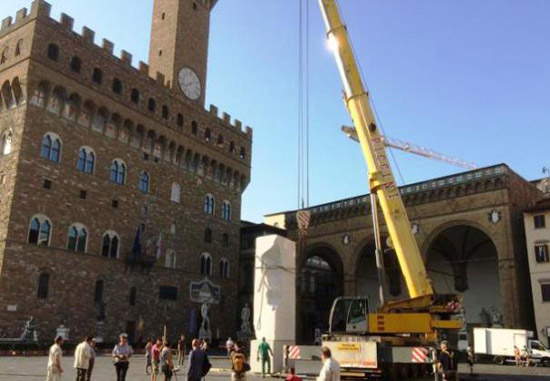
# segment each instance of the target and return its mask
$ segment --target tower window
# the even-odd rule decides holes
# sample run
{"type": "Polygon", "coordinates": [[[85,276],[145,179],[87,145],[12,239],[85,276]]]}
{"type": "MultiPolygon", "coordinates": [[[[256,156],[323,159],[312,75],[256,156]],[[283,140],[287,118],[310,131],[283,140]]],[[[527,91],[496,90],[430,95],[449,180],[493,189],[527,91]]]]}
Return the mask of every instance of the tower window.
{"type": "Polygon", "coordinates": [[[61,145],[62,145],[61,141],[58,136],[52,133],[49,133],[43,136],[41,147],[41,157],[57,163],[60,161],[61,145]]]}
{"type": "Polygon", "coordinates": [[[105,257],[114,259],[118,258],[119,248],[119,242],[120,240],[118,234],[115,232],[109,231],[104,234],[103,238],[102,247],[102,256],[105,257]]]}
{"type": "Polygon", "coordinates": [[[117,78],[116,77],[113,81],[112,88],[113,92],[117,94],[121,94],[123,88],[121,80],[117,78]]]}
{"type": "Polygon", "coordinates": [[[148,110],[152,112],[155,112],[156,108],[156,101],[152,98],[150,98],[148,102],[148,110]]]}
{"type": "Polygon", "coordinates": [[[125,183],[126,175],[126,168],[127,168],[125,164],[122,160],[118,159],[115,159],[112,163],[110,173],[110,181],[116,184],[122,185],[125,183]]]}
{"type": "Polygon", "coordinates": [[[95,162],[95,154],[91,148],[87,147],[82,147],[79,152],[79,158],[77,164],[77,169],[82,172],[92,174],[94,170],[95,162]]]}
{"type": "Polygon", "coordinates": [[[98,68],[94,68],[93,72],[92,77],[93,82],[100,84],[102,83],[103,74],[102,70],[98,68]]]}
{"type": "Polygon", "coordinates": [[[139,90],[134,88],[131,92],[131,101],[136,104],[139,104],[140,98],[140,94],[139,90]]]}
{"type": "Polygon", "coordinates": [[[41,273],[38,280],[37,297],[40,299],[47,299],[49,291],[49,283],[50,275],[47,273],[41,273]]]}
{"type": "Polygon", "coordinates": [[[51,229],[52,227],[50,220],[45,216],[41,215],[37,215],[32,218],[29,228],[28,241],[31,244],[35,244],[39,246],[49,246],[51,229]]]}
{"type": "Polygon", "coordinates": [[[68,250],[78,252],[82,252],[82,253],[86,252],[86,248],[88,233],[86,228],[82,225],[77,223],[73,225],[69,228],[68,237],[68,250]]]}
{"type": "Polygon", "coordinates": [[[81,71],[81,65],[82,63],[80,58],[76,56],[75,56],[73,57],[72,57],[70,65],[71,70],[76,73],[80,73],[81,71]]]}
{"type": "Polygon", "coordinates": [[[204,253],[202,254],[201,255],[201,275],[205,275],[210,276],[212,272],[212,259],[209,253],[204,253]]]}
{"type": "Polygon", "coordinates": [[[58,45],[52,43],[48,45],[48,58],[54,61],[58,61],[59,57],[59,49],[58,45]]]}
{"type": "Polygon", "coordinates": [[[8,51],[8,47],[6,47],[2,52],[0,60],[0,64],[4,64],[7,60],[8,51]]]}

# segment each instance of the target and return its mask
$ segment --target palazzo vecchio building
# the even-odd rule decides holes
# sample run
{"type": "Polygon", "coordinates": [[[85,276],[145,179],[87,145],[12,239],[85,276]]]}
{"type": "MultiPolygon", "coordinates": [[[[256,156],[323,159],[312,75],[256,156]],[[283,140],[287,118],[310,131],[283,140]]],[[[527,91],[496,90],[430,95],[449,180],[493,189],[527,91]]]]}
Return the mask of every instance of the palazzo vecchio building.
{"type": "Polygon", "coordinates": [[[131,54],[125,51],[116,56],[111,41],[95,42],[93,31],[85,26],[80,34],[73,30],[73,19],[63,13],[59,21],[50,17],[50,5],[42,0],[35,0],[29,10],[23,9],[2,21],[0,33],[0,142],[0,336],[17,338],[32,315],[40,341],[51,341],[61,325],[69,329],[71,341],[90,333],[112,343],[120,332],[127,332],[133,340],[152,335],[160,335],[165,324],[172,339],[178,334],[197,335],[202,324],[201,305],[209,305],[207,329],[213,339],[233,335],[237,324],[237,281],[241,196],[250,180],[252,130],[215,107],[204,108],[210,16],[217,0],[154,0],[149,63],[133,64],[131,54]]]}

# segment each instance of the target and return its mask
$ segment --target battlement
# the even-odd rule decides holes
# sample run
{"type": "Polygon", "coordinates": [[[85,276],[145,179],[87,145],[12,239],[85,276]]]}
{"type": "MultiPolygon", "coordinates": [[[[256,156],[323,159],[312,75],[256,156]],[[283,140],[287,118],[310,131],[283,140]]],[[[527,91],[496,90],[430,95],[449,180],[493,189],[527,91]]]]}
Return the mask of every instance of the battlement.
{"type": "MultiPolygon", "coordinates": [[[[0,31],[0,38],[30,21],[34,19],[40,19],[54,25],[60,30],[70,33],[74,37],[80,38],[83,44],[91,45],[93,48],[100,49],[117,64],[125,67],[144,80],[149,81],[150,86],[156,86],[164,88],[164,91],[171,91],[170,84],[161,72],[152,73],[148,64],[144,62],[140,61],[137,68],[133,66],[133,55],[125,50],[121,50],[119,57],[115,53],[115,44],[107,39],[103,39],[100,45],[96,44],[95,39],[95,31],[84,25],[80,34],[74,30],[74,18],[62,12],[58,21],[51,17],[51,6],[46,0],[34,0],[32,3],[30,13],[24,8],[20,9],[16,14],[15,23],[11,16],[2,20],[0,31]]],[[[225,112],[219,115],[217,106],[211,105],[209,110],[204,110],[216,116],[220,122],[228,127],[235,129],[251,138],[252,134],[252,129],[248,126],[243,129],[242,121],[237,120],[231,121],[231,115],[225,112]]]]}

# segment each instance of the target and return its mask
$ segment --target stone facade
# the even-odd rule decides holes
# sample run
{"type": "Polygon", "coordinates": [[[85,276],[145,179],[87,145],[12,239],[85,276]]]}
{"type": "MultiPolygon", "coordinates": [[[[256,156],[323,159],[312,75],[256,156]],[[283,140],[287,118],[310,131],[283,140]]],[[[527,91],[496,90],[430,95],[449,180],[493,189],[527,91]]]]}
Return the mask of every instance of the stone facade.
{"type": "MultiPolygon", "coordinates": [[[[105,341],[114,341],[119,332],[127,330],[136,337],[160,334],[166,322],[170,336],[197,328],[200,305],[190,300],[190,282],[207,278],[221,287],[221,299],[209,311],[214,336],[226,337],[236,329],[237,277],[231,272],[224,276],[220,263],[224,258],[234,270],[238,267],[241,196],[250,181],[250,161],[252,130],[225,113],[220,118],[215,105],[205,110],[201,101],[190,101],[163,73],[153,72],[142,62],[134,69],[131,55],[123,50],[119,58],[113,55],[113,44],[105,39],[101,47],[94,44],[94,32],[85,27],[80,35],[72,30],[73,20],[63,13],[59,22],[50,18],[50,5],[42,0],[35,0],[30,11],[20,10],[15,20],[8,18],[3,21],[0,33],[2,104],[0,115],[0,133],[3,138],[10,135],[10,146],[0,158],[0,329],[8,336],[18,335],[25,320],[32,314],[39,324],[39,338],[50,341],[60,323],[69,327],[73,338],[95,332],[98,320],[103,320],[105,341]],[[31,222],[35,216],[50,223],[50,234],[43,245],[32,244],[31,222]],[[87,231],[83,249],[70,250],[69,229],[76,223],[87,231]],[[45,157],[44,139],[46,135],[62,143],[58,157],[45,157]],[[93,169],[77,169],[83,146],[94,155],[93,169]],[[117,184],[112,174],[114,159],[125,166],[122,184],[117,184]],[[104,249],[106,232],[120,241],[104,249]],[[215,200],[214,205],[204,205],[207,195],[215,200]],[[167,294],[159,292],[161,286],[173,287],[167,294]],[[39,282],[48,287],[45,296],[39,282]],[[109,255],[109,248],[115,247],[115,255],[109,255]],[[205,263],[204,252],[209,254],[209,263],[205,263]]],[[[207,6],[205,1],[179,0],[183,10],[207,6]]],[[[208,22],[193,32],[201,36],[207,40],[208,22]]],[[[170,32],[178,33],[182,23],[173,23],[170,32]]],[[[196,56],[207,57],[207,51],[195,51],[196,56]]]]}
{"type": "MultiPolygon", "coordinates": [[[[501,164],[455,175],[403,186],[401,192],[420,249],[437,292],[465,294],[467,320],[470,326],[490,324],[529,328],[533,326],[530,296],[522,213],[532,202],[542,197],[542,193],[532,184],[522,178],[505,165],[501,164]]],[[[304,310],[298,316],[298,331],[302,341],[312,341],[312,321],[317,321],[321,329],[325,328],[328,311],[317,307],[329,296],[367,294],[371,297],[371,304],[376,304],[377,281],[373,250],[374,245],[369,196],[365,195],[310,207],[311,217],[306,238],[301,242],[298,263],[299,291],[298,307],[304,310]],[[300,325],[305,321],[309,322],[307,326],[300,325]]],[[[386,250],[386,271],[392,299],[406,297],[406,291],[397,269],[398,265],[390,250],[386,250]]],[[[266,216],[265,223],[288,229],[289,237],[298,240],[296,210],[266,216]]],[[[382,224],[381,229],[386,242],[387,231],[382,224]]]]}

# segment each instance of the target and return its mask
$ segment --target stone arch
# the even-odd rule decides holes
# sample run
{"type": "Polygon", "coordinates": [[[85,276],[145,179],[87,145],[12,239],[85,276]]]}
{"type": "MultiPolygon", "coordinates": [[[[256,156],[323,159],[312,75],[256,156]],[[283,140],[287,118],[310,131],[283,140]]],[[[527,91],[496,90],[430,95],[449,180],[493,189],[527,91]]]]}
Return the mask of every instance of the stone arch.
{"type": "Polygon", "coordinates": [[[503,324],[503,307],[499,269],[499,254],[497,246],[487,229],[474,221],[462,220],[454,220],[439,226],[430,233],[423,246],[423,254],[425,259],[426,267],[436,293],[445,294],[457,294],[462,296],[465,309],[465,317],[467,324],[487,326],[503,324]]]}
{"type": "Polygon", "coordinates": [[[170,141],[169,145],[168,143],[168,148],[167,153],[165,156],[165,160],[171,163],[172,164],[176,164],[177,166],[176,155],[176,144],[174,141],[170,141]]]}
{"type": "Polygon", "coordinates": [[[179,166],[179,167],[183,167],[185,163],[184,160],[184,154],[185,150],[183,146],[179,145],[178,145],[175,158],[175,164],[179,166]]]}
{"type": "Polygon", "coordinates": [[[63,117],[72,121],[76,121],[79,115],[81,107],[81,99],[78,93],[72,93],[68,98],[63,111],[63,117]]]}
{"type": "Polygon", "coordinates": [[[129,142],[131,136],[133,136],[134,130],[134,124],[130,119],[126,119],[123,124],[122,128],[119,131],[118,136],[118,140],[123,143],[125,143],[125,144],[129,142]]]}
{"type": "Polygon", "coordinates": [[[297,275],[297,326],[298,342],[304,344],[313,343],[315,336],[315,330],[319,329],[323,333],[328,327],[329,316],[333,301],[337,297],[343,295],[344,289],[344,267],[341,256],[333,246],[323,241],[306,247],[297,259],[298,270],[297,275]]]}
{"type": "Polygon", "coordinates": [[[19,105],[25,103],[25,98],[19,77],[15,77],[12,81],[11,87],[12,87],[13,94],[16,104],[19,105]]]}
{"type": "Polygon", "coordinates": [[[156,136],[156,134],[154,130],[148,130],[146,136],[145,141],[143,145],[143,150],[148,153],[151,154],[153,153],[155,144],[156,136]]]}
{"type": "Polygon", "coordinates": [[[94,118],[96,107],[94,103],[90,100],[87,100],[84,104],[82,111],[79,116],[78,119],[78,124],[85,127],[90,127],[92,119],[94,118]]]}
{"type": "Polygon", "coordinates": [[[57,115],[59,115],[63,109],[67,98],[66,91],[64,87],[60,86],[56,86],[52,92],[52,95],[47,107],[48,111],[49,111],[57,115]]]}
{"type": "Polygon", "coordinates": [[[39,107],[45,107],[46,104],[48,99],[50,88],[50,83],[46,81],[41,81],[34,90],[31,99],[31,104],[32,104],[39,107]]]}

